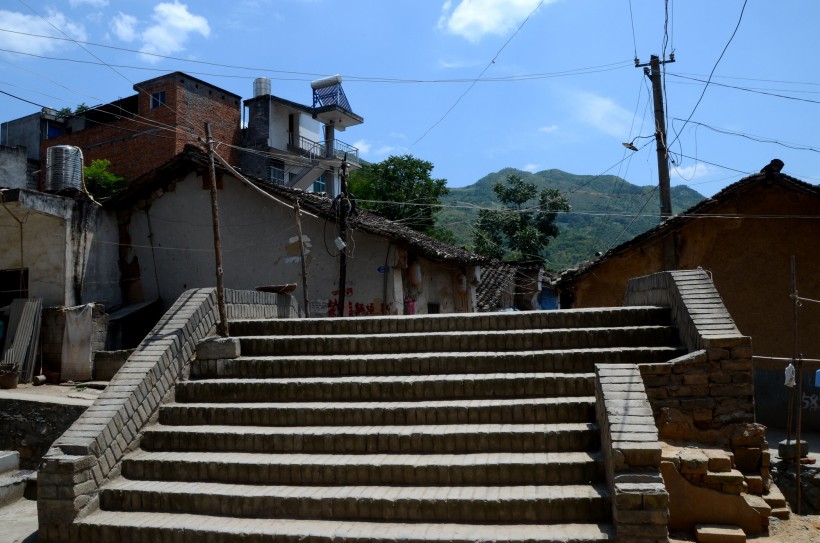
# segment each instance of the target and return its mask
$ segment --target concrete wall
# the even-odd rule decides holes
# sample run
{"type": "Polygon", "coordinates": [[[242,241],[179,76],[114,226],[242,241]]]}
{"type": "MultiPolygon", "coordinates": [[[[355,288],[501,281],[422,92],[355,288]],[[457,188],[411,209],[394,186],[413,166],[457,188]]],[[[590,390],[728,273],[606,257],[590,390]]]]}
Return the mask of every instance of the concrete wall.
{"type": "Polygon", "coordinates": [[[0,206],[0,269],[16,269],[21,267],[20,254],[20,224],[10,215],[9,211],[22,221],[23,266],[29,270],[29,296],[43,298],[43,306],[71,306],[87,302],[100,302],[109,306],[119,304],[121,300],[116,262],[117,237],[114,217],[89,202],[28,191],[19,191],[18,201],[8,203],[6,208],[0,206]]]}
{"type": "MultiPolygon", "coordinates": [[[[215,271],[209,190],[203,189],[203,179],[194,173],[161,193],[155,193],[150,201],[138,203],[123,224],[131,243],[126,260],[138,262],[138,278],[129,278],[129,282],[139,284],[132,292],[141,294],[145,301],[160,296],[166,307],[186,289],[215,286],[215,271]]],[[[258,286],[292,283],[300,285],[293,295],[303,305],[301,266],[297,229],[293,210],[230,176],[225,176],[218,197],[223,255],[224,283],[227,288],[252,290],[258,286]]],[[[388,239],[352,229],[348,234],[349,251],[346,279],[346,313],[356,315],[404,313],[404,297],[411,293],[406,277],[407,265],[417,259],[423,267],[423,282],[419,289],[424,301],[417,305],[416,313],[427,313],[427,303],[438,303],[443,311],[472,311],[469,293],[457,304],[453,297],[455,276],[461,270],[428,261],[392,246],[388,239]]],[[[302,227],[305,238],[307,279],[312,316],[334,316],[340,312],[336,304],[339,293],[339,253],[334,244],[336,233],[335,223],[303,214],[302,227]]],[[[133,303],[143,299],[129,299],[133,303]]]]}
{"type": "Polygon", "coordinates": [[[25,147],[14,147],[0,146],[0,187],[9,188],[29,188],[27,167],[28,163],[27,155],[25,147]]]}
{"type": "Polygon", "coordinates": [[[27,158],[32,159],[39,160],[40,143],[43,136],[41,133],[42,118],[40,112],[17,119],[2,123],[0,142],[1,145],[12,147],[17,146],[25,147],[27,154],[27,158]]]}
{"type": "MultiPolygon", "coordinates": [[[[29,269],[29,296],[42,298],[44,306],[53,305],[66,305],[66,285],[65,262],[66,238],[65,219],[23,208],[18,201],[7,204],[9,209],[19,218],[25,222],[22,227],[23,235],[23,267],[29,269]]],[[[21,268],[20,255],[20,225],[8,213],[5,208],[0,207],[0,237],[3,241],[0,245],[0,269],[17,269],[21,268]]]]}

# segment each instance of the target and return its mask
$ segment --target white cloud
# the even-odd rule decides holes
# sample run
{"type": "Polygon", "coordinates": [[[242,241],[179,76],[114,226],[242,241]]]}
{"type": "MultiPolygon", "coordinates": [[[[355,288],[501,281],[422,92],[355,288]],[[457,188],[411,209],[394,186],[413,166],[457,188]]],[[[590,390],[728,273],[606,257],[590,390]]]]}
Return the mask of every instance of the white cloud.
{"type": "Polygon", "coordinates": [[[5,32],[0,32],[0,48],[35,54],[43,54],[59,50],[68,46],[70,42],[35,37],[29,34],[41,35],[65,38],[65,35],[56,30],[55,27],[74,39],[81,41],[87,41],[87,36],[83,26],[73,22],[60,12],[53,10],[48,10],[44,19],[38,16],[3,10],[0,10],[0,20],[4,29],[21,33],[5,32]]]}
{"type": "Polygon", "coordinates": [[[399,150],[396,146],[391,146],[385,145],[378,148],[374,153],[375,156],[388,156],[399,150]]]}
{"type": "Polygon", "coordinates": [[[536,173],[541,168],[541,164],[527,163],[522,169],[522,170],[527,171],[531,173],[536,173]]]}
{"type": "Polygon", "coordinates": [[[109,0],[69,0],[70,7],[75,7],[83,5],[87,5],[93,7],[104,7],[109,4],[109,0]]]}
{"type": "Polygon", "coordinates": [[[143,42],[140,52],[150,54],[144,57],[148,61],[158,61],[155,57],[148,56],[151,54],[170,55],[184,50],[186,42],[191,34],[199,34],[205,37],[209,36],[210,30],[208,22],[204,17],[190,13],[187,5],[174,1],[157,4],[154,8],[153,19],[155,23],[140,34],[143,42]]]}
{"type": "Polygon", "coordinates": [[[119,39],[126,42],[132,42],[138,37],[137,26],[138,22],[136,17],[119,12],[112,20],[110,24],[111,29],[115,36],[119,39]]]}
{"type": "Polygon", "coordinates": [[[671,174],[671,178],[676,178],[684,182],[689,182],[695,179],[704,177],[710,175],[712,172],[712,168],[705,164],[701,163],[697,163],[693,165],[685,167],[673,167],[671,174]]]}
{"type": "Polygon", "coordinates": [[[398,151],[401,147],[387,145],[383,145],[376,147],[371,143],[362,139],[353,143],[353,147],[358,148],[360,156],[367,156],[371,159],[382,157],[386,157],[398,151]]]}
{"type": "Polygon", "coordinates": [[[559,127],[554,124],[550,124],[552,125],[546,125],[539,128],[538,131],[544,133],[550,133],[555,132],[557,131],[559,127]]]}
{"type": "Polygon", "coordinates": [[[361,154],[369,154],[371,150],[372,145],[365,140],[359,140],[353,143],[353,147],[357,148],[361,154]]]}
{"type": "Polygon", "coordinates": [[[577,114],[582,121],[594,127],[604,133],[624,140],[628,135],[632,119],[632,113],[619,105],[611,99],[588,92],[580,92],[573,96],[574,104],[577,114]]]}
{"type": "MultiPolygon", "coordinates": [[[[453,10],[453,2],[449,0],[442,5],[442,12],[438,22],[438,28],[463,37],[469,41],[476,42],[488,34],[503,35],[521,23],[538,5],[541,0],[462,0],[453,10]]],[[[545,0],[545,3],[551,3],[557,0],[545,0]]]]}

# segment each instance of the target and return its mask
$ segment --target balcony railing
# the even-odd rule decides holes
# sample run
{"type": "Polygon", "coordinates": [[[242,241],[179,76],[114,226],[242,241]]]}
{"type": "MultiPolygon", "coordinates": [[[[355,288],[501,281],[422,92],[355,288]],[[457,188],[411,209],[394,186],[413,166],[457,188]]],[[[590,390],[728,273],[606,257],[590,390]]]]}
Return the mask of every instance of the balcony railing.
{"type": "Polygon", "coordinates": [[[355,147],[349,144],[339,140],[332,140],[332,149],[328,150],[327,142],[317,142],[304,137],[300,135],[298,148],[312,160],[331,158],[335,158],[339,160],[344,160],[346,152],[348,161],[352,164],[359,165],[359,150],[355,147]]]}

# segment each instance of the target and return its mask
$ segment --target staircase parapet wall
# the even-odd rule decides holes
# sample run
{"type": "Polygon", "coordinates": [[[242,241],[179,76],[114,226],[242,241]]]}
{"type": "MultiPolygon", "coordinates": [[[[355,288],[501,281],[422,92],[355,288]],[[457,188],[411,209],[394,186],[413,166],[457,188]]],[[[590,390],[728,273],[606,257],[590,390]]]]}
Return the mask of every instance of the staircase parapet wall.
{"type": "MultiPolygon", "coordinates": [[[[45,543],[73,541],[72,522],[98,508],[98,491],[104,482],[119,474],[122,459],[126,452],[138,446],[143,427],[154,418],[161,403],[172,394],[174,386],[194,356],[197,342],[214,332],[218,317],[215,288],[186,290],[165,314],[128,359],[100,396],[52,446],[40,466],[38,477],[38,494],[39,540],[45,543]]],[[[225,299],[229,318],[285,318],[298,316],[293,297],[261,292],[225,290],[225,299]]]]}
{"type": "Polygon", "coordinates": [[[754,400],[751,338],[741,334],[723,303],[709,275],[703,269],[663,272],[629,280],[624,305],[652,305],[669,307],[682,342],[689,351],[687,355],[662,363],[640,365],[646,390],[658,423],[661,439],[693,439],[699,441],[715,441],[707,432],[718,431],[733,423],[754,423],[754,400]]]}
{"type": "Polygon", "coordinates": [[[669,499],[660,471],[661,450],[654,418],[638,367],[634,364],[595,364],[596,415],[601,431],[601,446],[604,459],[607,480],[612,498],[612,508],[618,541],[643,542],[668,541],[669,499]]]}

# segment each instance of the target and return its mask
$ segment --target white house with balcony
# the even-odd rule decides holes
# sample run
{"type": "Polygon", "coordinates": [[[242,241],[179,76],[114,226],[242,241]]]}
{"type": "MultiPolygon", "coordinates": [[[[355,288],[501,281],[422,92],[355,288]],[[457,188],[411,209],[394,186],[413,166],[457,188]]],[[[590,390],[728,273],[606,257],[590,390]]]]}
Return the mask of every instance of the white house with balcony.
{"type": "Polygon", "coordinates": [[[243,132],[243,147],[258,151],[242,153],[241,170],[252,176],[290,187],[329,193],[332,197],[340,192],[339,168],[345,158],[353,169],[359,166],[358,149],[336,138],[336,132],[363,123],[363,118],[353,113],[341,85],[341,77],[337,75],[312,82],[313,104],[309,106],[271,95],[270,79],[260,78],[254,81],[254,97],[245,101],[247,127],[243,132]]]}

